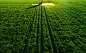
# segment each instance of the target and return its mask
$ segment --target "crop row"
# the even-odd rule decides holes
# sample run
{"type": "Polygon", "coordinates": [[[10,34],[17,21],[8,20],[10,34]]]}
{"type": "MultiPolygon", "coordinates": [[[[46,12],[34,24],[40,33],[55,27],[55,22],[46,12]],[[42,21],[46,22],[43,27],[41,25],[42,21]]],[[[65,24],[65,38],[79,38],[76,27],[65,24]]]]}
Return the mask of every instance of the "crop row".
{"type": "Polygon", "coordinates": [[[53,50],[51,40],[48,27],[45,14],[44,7],[42,7],[42,23],[43,35],[43,53],[54,53],[53,50]]]}
{"type": "Polygon", "coordinates": [[[6,51],[10,53],[11,52],[15,53],[14,52],[20,53],[18,52],[23,52],[26,51],[24,52],[28,51],[31,52],[29,51],[34,52],[36,48],[36,39],[37,33],[36,35],[37,31],[37,27],[36,22],[37,24],[36,14],[35,16],[36,12],[34,10],[35,10],[34,8],[33,13],[32,11],[28,11],[28,12],[32,12],[27,14],[23,14],[20,12],[18,12],[18,9],[16,12],[16,8],[13,13],[15,14],[13,14],[10,12],[9,12],[5,14],[1,14],[0,16],[2,16],[2,18],[0,18],[0,23],[1,21],[0,28],[1,26],[0,30],[1,38],[0,39],[3,41],[0,41],[1,45],[0,50],[1,53],[6,51]],[[9,17],[9,15],[12,15],[12,17],[9,17]],[[16,17],[17,14],[21,14],[17,16],[16,17]],[[31,14],[31,16],[27,15],[30,14],[31,14]],[[13,46],[10,46],[11,45],[13,46]]]}
{"type": "MultiPolygon", "coordinates": [[[[72,21],[71,21],[72,20],[72,17],[71,16],[73,16],[73,15],[69,15],[66,12],[64,12],[64,10],[61,10],[60,8],[58,12],[55,12],[56,11],[56,9],[53,9],[53,10],[50,9],[50,10],[47,10],[47,15],[49,20],[48,21],[49,21],[50,27],[53,34],[53,36],[57,47],[58,48],[59,52],[78,52],[79,51],[79,52],[86,52],[84,51],[85,50],[85,47],[83,47],[83,44],[85,46],[85,43],[83,42],[81,42],[79,38],[80,38],[80,35],[78,35],[76,34],[77,31],[75,31],[76,30],[80,29],[77,27],[77,28],[75,28],[76,27],[76,24],[74,22],[75,26],[71,26],[69,24],[73,24],[71,23],[72,21]],[[70,45],[70,42],[73,43],[73,45],[70,45]],[[83,50],[81,49],[81,46],[83,47],[83,50]],[[53,15],[56,15],[56,16],[53,16],[53,15]],[[50,15],[51,12],[52,14],[50,15]],[[70,27],[72,27],[71,29],[70,27]],[[80,43],[80,44],[77,43],[80,43]],[[77,51],[78,48],[78,51],[77,51]],[[74,29],[76,29],[74,30],[74,29]],[[79,38],[78,37],[79,36],[79,38]],[[77,45],[79,45],[77,46],[77,45]],[[73,28],[73,29],[72,29],[73,28]],[[73,32],[74,31],[74,32],[73,32]],[[75,32],[75,33],[74,32],[75,32]],[[71,48],[70,48],[71,47],[71,48]]],[[[86,34],[83,32],[84,35],[86,34]]],[[[76,20],[76,22],[79,22],[76,20]]],[[[81,37],[81,40],[83,37],[81,37]]],[[[84,41],[85,39],[83,39],[84,41]]],[[[70,14],[70,13],[69,13],[70,14]]],[[[76,15],[77,16],[77,15],[76,15]]]]}

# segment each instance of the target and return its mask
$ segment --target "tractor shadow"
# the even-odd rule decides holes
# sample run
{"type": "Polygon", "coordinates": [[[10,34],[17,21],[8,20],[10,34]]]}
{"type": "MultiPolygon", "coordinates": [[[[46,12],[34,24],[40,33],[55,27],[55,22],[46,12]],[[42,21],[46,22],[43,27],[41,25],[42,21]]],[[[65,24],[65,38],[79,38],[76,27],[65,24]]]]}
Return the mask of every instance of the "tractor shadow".
{"type": "Polygon", "coordinates": [[[34,8],[41,5],[42,4],[40,4],[27,8],[28,9],[34,8]]]}

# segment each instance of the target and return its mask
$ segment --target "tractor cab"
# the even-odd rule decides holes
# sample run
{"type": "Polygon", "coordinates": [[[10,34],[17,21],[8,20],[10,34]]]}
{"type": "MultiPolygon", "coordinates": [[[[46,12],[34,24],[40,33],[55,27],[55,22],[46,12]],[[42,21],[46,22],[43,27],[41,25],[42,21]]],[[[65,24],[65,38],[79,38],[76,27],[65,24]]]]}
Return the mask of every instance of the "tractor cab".
{"type": "Polygon", "coordinates": [[[45,2],[41,1],[41,4],[45,2]]]}

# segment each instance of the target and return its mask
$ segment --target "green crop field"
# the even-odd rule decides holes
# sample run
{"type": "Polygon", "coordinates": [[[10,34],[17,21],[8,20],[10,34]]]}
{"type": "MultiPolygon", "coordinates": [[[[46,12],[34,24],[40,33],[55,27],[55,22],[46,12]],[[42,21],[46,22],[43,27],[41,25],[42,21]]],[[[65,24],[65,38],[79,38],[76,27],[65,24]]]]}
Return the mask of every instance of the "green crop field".
{"type": "Polygon", "coordinates": [[[0,0],[0,53],[86,53],[86,0],[43,0],[45,4],[46,3],[52,3],[56,5],[48,6],[49,5],[44,6],[40,5],[38,6],[34,6],[31,4],[36,4],[41,3],[41,0],[20,0],[22,1],[18,0],[0,0]]]}

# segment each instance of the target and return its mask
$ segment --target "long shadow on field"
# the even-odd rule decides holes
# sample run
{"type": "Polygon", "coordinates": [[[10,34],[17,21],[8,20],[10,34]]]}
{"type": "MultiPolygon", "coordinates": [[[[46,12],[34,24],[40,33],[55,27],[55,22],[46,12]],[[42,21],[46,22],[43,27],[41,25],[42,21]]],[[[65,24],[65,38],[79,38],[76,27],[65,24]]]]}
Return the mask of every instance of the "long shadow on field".
{"type": "Polygon", "coordinates": [[[27,9],[33,8],[41,5],[42,4],[39,4],[28,8],[27,9]]]}

